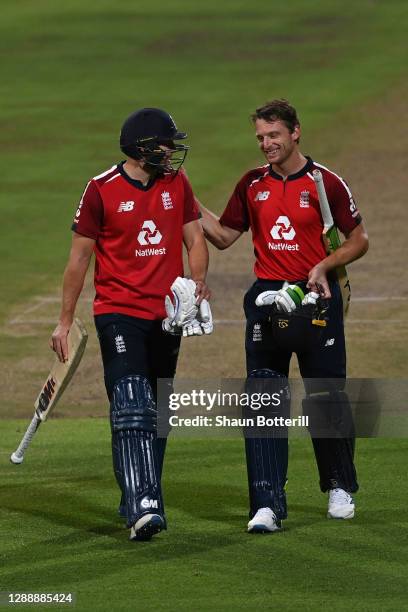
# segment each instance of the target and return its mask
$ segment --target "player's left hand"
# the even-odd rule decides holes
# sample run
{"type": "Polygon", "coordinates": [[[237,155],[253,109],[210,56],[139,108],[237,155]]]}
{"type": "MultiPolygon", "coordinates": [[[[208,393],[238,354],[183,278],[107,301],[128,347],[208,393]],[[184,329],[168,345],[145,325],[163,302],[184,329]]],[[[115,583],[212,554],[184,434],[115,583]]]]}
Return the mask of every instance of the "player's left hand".
{"type": "Polygon", "coordinates": [[[326,274],[326,271],[323,266],[319,263],[310,270],[308,277],[307,288],[314,292],[318,293],[321,298],[326,299],[331,298],[331,294],[326,274]]]}

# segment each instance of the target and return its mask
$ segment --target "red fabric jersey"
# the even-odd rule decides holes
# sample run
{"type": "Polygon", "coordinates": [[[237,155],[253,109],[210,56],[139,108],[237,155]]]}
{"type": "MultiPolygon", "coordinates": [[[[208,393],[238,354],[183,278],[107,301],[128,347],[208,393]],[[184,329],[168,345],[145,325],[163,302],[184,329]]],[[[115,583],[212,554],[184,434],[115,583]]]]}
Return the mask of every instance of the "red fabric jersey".
{"type": "Polygon", "coordinates": [[[295,281],[307,279],[309,271],[327,255],[322,239],[323,224],[320,211],[316,187],[311,174],[314,168],[318,168],[322,174],[335,225],[339,228],[342,233],[347,234],[361,222],[361,217],[348,187],[344,180],[328,169],[309,158],[302,171],[289,176],[284,180],[267,165],[252,170],[245,174],[238,183],[220,220],[221,224],[242,232],[251,228],[256,260],[254,270],[257,277],[262,279],[295,281]]]}
{"type": "Polygon", "coordinates": [[[141,183],[130,178],[125,172],[122,163],[92,179],[86,187],[75,216],[72,228],[76,233],[95,239],[95,287],[94,314],[100,314],[116,312],[152,320],[165,317],[164,298],[170,291],[170,287],[176,276],[183,276],[182,246],[183,242],[183,225],[199,218],[199,213],[191,187],[184,173],[180,172],[175,177],[165,176],[153,180],[145,188],[141,183]]]}

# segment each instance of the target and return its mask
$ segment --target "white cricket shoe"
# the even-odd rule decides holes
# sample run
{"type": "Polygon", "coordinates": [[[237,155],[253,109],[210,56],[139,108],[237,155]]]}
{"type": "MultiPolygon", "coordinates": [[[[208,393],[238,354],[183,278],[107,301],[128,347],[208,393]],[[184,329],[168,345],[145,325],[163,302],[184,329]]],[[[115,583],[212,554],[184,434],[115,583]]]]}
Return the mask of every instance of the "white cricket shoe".
{"type": "Polygon", "coordinates": [[[336,488],[329,491],[328,518],[341,519],[350,519],[354,517],[355,506],[354,501],[350,494],[341,488],[336,488]]]}
{"type": "Polygon", "coordinates": [[[153,535],[154,535],[164,529],[165,525],[163,518],[158,514],[149,514],[151,513],[143,515],[132,527],[131,526],[129,539],[132,540],[146,541],[151,539],[153,535]]]}
{"type": "Polygon", "coordinates": [[[267,533],[281,530],[281,522],[276,516],[274,512],[268,507],[265,507],[258,510],[253,518],[249,521],[248,526],[248,533],[267,533]]]}

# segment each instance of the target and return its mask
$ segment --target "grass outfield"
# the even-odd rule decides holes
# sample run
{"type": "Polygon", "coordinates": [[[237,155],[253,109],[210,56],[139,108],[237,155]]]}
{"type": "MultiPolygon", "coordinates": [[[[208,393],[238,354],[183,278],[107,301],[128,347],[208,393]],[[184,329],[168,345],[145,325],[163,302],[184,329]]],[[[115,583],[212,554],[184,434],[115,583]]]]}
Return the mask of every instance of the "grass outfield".
{"type": "MultiPolygon", "coordinates": [[[[70,243],[70,223],[86,181],[122,157],[117,145],[120,122],[138,106],[157,105],[170,110],[192,145],[186,165],[195,192],[211,209],[221,211],[240,174],[260,161],[247,115],[268,98],[286,96],[299,110],[303,128],[302,149],[348,178],[366,219],[372,244],[368,255],[350,268],[354,297],[383,298],[391,294],[395,302],[353,302],[347,328],[350,376],[405,377],[408,354],[404,334],[408,321],[406,302],[408,296],[402,227],[408,183],[405,164],[408,136],[406,68],[408,4],[402,0],[345,2],[253,0],[174,0],[164,3],[64,0],[4,0],[1,7],[0,46],[3,56],[0,85],[2,99],[0,163],[2,167],[0,321],[1,452],[0,590],[75,591],[78,610],[310,610],[398,610],[406,608],[406,547],[403,539],[407,506],[405,472],[407,440],[360,440],[356,459],[361,483],[356,520],[341,523],[325,519],[326,501],[318,489],[311,444],[304,440],[293,440],[289,471],[289,517],[283,533],[257,538],[245,534],[247,502],[244,456],[240,442],[171,440],[166,462],[165,487],[169,530],[149,544],[131,544],[115,512],[118,499],[110,458],[108,419],[57,419],[107,413],[100,358],[92,325],[89,286],[78,309],[90,332],[87,350],[76,377],[50,421],[37,436],[22,467],[7,462],[31,415],[33,401],[51,365],[47,342],[58,315],[57,292],[70,243]]],[[[187,341],[182,348],[178,376],[243,376],[243,325],[219,325],[211,338],[187,341]]],[[[242,318],[241,302],[252,264],[252,249],[244,237],[225,255],[210,251],[214,314],[219,320],[242,318]]]]}
{"type": "MultiPolygon", "coordinates": [[[[164,486],[169,528],[150,543],[129,543],[128,535],[116,513],[118,493],[111,469],[109,424],[104,419],[72,420],[50,420],[39,433],[21,466],[10,465],[6,452],[1,453],[1,591],[75,592],[78,610],[234,610],[263,609],[402,610],[406,602],[406,570],[408,558],[403,532],[406,520],[405,476],[394,467],[404,463],[408,445],[405,440],[359,440],[357,458],[362,491],[357,496],[357,515],[353,521],[331,521],[325,518],[326,498],[318,490],[313,456],[309,440],[292,440],[288,492],[289,515],[284,532],[265,536],[246,535],[247,490],[242,443],[238,441],[171,439],[165,465],[164,486]]],[[[2,446],[11,449],[20,438],[22,421],[3,422],[2,446]]]]}
{"type": "MultiPolygon", "coordinates": [[[[397,83],[405,79],[407,52],[406,36],[407,2],[395,1],[379,3],[365,0],[354,3],[293,0],[283,3],[252,0],[250,8],[246,0],[210,0],[149,3],[144,1],[126,5],[109,0],[90,3],[74,0],[57,3],[53,0],[23,1],[5,0],[2,4],[0,48],[8,60],[2,64],[0,86],[2,99],[0,160],[2,171],[2,239],[0,245],[2,268],[0,291],[8,297],[0,302],[0,322],[10,307],[33,294],[41,294],[59,281],[69,247],[71,221],[83,188],[89,179],[122,158],[117,144],[119,128],[124,118],[137,107],[154,104],[169,109],[189,135],[192,148],[187,167],[196,192],[214,209],[221,209],[239,176],[254,162],[259,161],[248,116],[255,107],[274,96],[286,96],[299,108],[306,133],[302,141],[306,147],[315,137],[314,156],[319,146],[336,150],[338,143],[333,134],[328,139],[325,128],[336,123],[339,113],[354,115],[363,104],[382,96],[397,83]]],[[[353,144],[353,132],[345,124],[338,134],[353,144]]]]}

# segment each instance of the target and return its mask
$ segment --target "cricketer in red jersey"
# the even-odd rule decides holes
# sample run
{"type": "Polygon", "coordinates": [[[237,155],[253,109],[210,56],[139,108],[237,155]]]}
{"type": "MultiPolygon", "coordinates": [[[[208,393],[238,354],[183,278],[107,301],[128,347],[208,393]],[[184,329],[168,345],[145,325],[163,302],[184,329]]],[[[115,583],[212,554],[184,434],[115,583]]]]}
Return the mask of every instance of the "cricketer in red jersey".
{"type": "Polygon", "coordinates": [[[165,318],[164,298],[170,291],[170,287],[176,276],[183,276],[182,248],[183,244],[183,228],[187,224],[198,219],[200,215],[189,183],[184,173],[180,171],[175,177],[170,174],[156,177],[147,189],[127,174],[123,162],[89,181],[83,195],[72,228],[77,233],[95,240],[95,288],[94,315],[116,312],[152,320],[165,318]]]}
{"type": "Polygon", "coordinates": [[[92,179],[87,185],[74,218],[72,249],[64,275],[61,313],[59,323],[52,336],[51,346],[61,361],[67,360],[67,338],[91,256],[95,253],[95,282],[94,316],[103,360],[105,384],[110,405],[114,473],[122,494],[119,512],[127,520],[131,540],[147,540],[167,526],[160,481],[167,438],[157,438],[157,411],[168,411],[168,406],[157,406],[157,378],[174,378],[181,336],[167,333],[161,328],[165,313],[165,299],[175,278],[183,275],[183,242],[187,250],[191,279],[195,282],[197,303],[209,298],[206,276],[208,265],[208,251],[199,219],[200,214],[186,175],[179,170],[184,160],[188,147],[177,142],[186,138],[186,134],[178,130],[171,116],[161,109],[145,108],[132,114],[122,125],[120,146],[127,159],[92,179]]]}
{"type": "MultiPolygon", "coordinates": [[[[350,415],[349,401],[343,389],[346,373],[346,358],[341,294],[335,275],[336,267],[347,264],[362,256],[368,249],[368,238],[348,185],[335,173],[302,154],[299,148],[301,130],[296,111],[286,100],[274,100],[257,109],[252,117],[259,146],[268,163],[245,174],[237,184],[221,219],[202,206],[204,234],[219,249],[228,248],[244,232],[251,228],[255,257],[254,271],[257,279],[245,296],[244,306],[247,322],[245,343],[248,379],[288,377],[292,352],[296,352],[306,391],[303,407],[305,414],[325,414],[327,406],[335,405],[341,415],[350,415]],[[287,281],[315,299],[328,300],[327,322],[313,343],[300,349],[297,341],[287,348],[279,344],[272,330],[270,312],[260,305],[259,296],[267,294],[285,298],[287,281]],[[312,172],[315,167],[322,172],[335,224],[346,237],[338,251],[327,255],[322,239],[323,222],[312,172]],[[330,387],[327,379],[339,381],[330,387]],[[318,386],[309,382],[318,378],[318,386]]],[[[271,437],[245,440],[250,506],[249,532],[272,532],[281,529],[281,522],[287,515],[285,490],[288,458],[288,439],[271,437]]],[[[321,490],[329,492],[328,516],[334,518],[353,518],[355,506],[350,494],[358,490],[354,461],[354,432],[336,439],[318,436],[317,430],[309,426],[319,472],[321,490]]]]}

